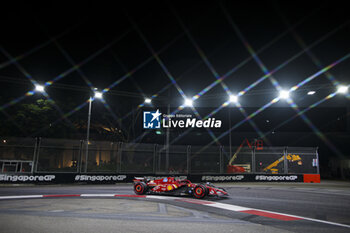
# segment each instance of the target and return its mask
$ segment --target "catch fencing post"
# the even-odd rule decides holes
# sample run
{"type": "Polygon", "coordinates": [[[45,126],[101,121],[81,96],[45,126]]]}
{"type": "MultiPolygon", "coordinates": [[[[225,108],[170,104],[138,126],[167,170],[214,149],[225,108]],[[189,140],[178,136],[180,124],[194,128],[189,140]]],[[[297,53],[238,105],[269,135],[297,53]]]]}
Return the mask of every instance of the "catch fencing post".
{"type": "Polygon", "coordinates": [[[288,163],[287,156],[288,152],[287,154],[288,147],[285,147],[284,150],[284,173],[287,174],[288,174],[288,163]]]}
{"type": "Polygon", "coordinates": [[[154,144],[153,153],[153,173],[156,173],[156,157],[157,149],[158,145],[156,144],[154,144]]]}
{"type": "Polygon", "coordinates": [[[122,169],[122,165],[121,167],[122,163],[122,154],[123,142],[119,142],[118,145],[118,150],[117,155],[119,164],[118,168],[118,172],[123,172],[121,171],[122,169]]]}
{"type": "Polygon", "coordinates": [[[191,166],[191,157],[190,159],[191,153],[191,147],[189,144],[187,147],[186,157],[187,161],[187,174],[191,173],[190,172],[191,166]]]}
{"type": "Polygon", "coordinates": [[[252,153],[252,167],[251,172],[254,173],[256,172],[256,161],[255,163],[256,157],[255,159],[256,146],[251,147],[253,148],[252,153]]]}
{"type": "Polygon", "coordinates": [[[82,162],[83,145],[83,143],[85,141],[81,140],[80,140],[79,153],[79,158],[76,160],[78,160],[77,165],[77,173],[81,172],[82,162]]]}
{"type": "Polygon", "coordinates": [[[161,153],[159,147],[157,147],[157,151],[156,151],[158,158],[158,172],[162,171],[161,170],[161,153]]]}
{"type": "Polygon", "coordinates": [[[36,143],[36,149],[34,150],[35,156],[33,157],[35,157],[33,165],[33,172],[31,173],[36,172],[37,172],[38,168],[38,164],[39,154],[41,142],[41,138],[39,138],[41,137],[37,138],[36,143]]]}
{"type": "Polygon", "coordinates": [[[31,171],[32,175],[35,169],[34,167],[35,167],[36,158],[38,144],[38,138],[35,138],[34,149],[33,157],[32,162],[31,171]]]}
{"type": "Polygon", "coordinates": [[[220,146],[219,149],[219,167],[220,165],[219,169],[221,175],[222,174],[224,173],[223,164],[223,146],[220,146]]]}
{"type": "Polygon", "coordinates": [[[316,156],[317,164],[316,163],[317,167],[317,174],[320,174],[319,163],[318,147],[316,147],[316,151],[314,152],[316,152],[316,156]]]}

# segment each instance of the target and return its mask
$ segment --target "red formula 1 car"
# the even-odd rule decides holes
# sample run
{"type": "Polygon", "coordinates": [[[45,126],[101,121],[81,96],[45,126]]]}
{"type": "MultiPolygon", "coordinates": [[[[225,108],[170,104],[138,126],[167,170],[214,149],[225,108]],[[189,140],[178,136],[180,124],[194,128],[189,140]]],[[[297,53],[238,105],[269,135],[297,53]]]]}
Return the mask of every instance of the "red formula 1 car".
{"type": "Polygon", "coordinates": [[[163,194],[179,196],[186,195],[193,196],[196,198],[203,198],[207,196],[217,196],[215,197],[224,196],[229,195],[225,189],[216,187],[209,183],[203,184],[192,184],[189,180],[185,179],[184,180],[176,179],[173,177],[168,177],[161,179],[150,180],[145,178],[139,178],[135,177],[134,182],[134,192],[139,195],[148,194],[163,194]]]}

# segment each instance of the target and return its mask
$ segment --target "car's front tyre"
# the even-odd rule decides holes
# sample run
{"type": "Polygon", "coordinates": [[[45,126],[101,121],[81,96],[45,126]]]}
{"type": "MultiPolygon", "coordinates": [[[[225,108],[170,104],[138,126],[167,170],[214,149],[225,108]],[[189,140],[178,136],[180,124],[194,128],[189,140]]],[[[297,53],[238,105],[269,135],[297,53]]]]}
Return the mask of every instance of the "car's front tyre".
{"type": "Polygon", "coordinates": [[[208,189],[203,185],[197,185],[193,190],[193,196],[196,198],[200,199],[205,197],[208,193],[208,189]]]}

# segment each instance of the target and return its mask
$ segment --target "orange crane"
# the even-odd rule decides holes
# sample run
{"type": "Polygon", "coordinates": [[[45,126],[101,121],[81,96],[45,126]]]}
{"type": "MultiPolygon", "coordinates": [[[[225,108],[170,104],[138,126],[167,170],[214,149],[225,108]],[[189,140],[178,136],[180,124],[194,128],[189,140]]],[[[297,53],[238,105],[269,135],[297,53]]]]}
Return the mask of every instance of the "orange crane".
{"type": "Polygon", "coordinates": [[[271,171],[272,174],[278,174],[278,169],[276,168],[274,168],[286,158],[288,161],[293,162],[298,161],[298,164],[301,165],[301,162],[302,160],[299,155],[291,154],[287,154],[289,155],[283,156],[269,165],[265,168],[262,170],[266,172],[269,171],[271,171]]]}
{"type": "MultiPolygon", "coordinates": [[[[229,162],[227,166],[227,173],[242,173],[246,172],[246,169],[244,167],[236,165],[232,165],[232,164],[237,157],[238,154],[243,147],[244,143],[248,143],[247,144],[251,150],[253,149],[251,144],[248,140],[247,138],[243,140],[241,144],[237,149],[237,150],[232,157],[229,162]]],[[[261,140],[256,140],[254,143],[255,146],[257,150],[262,150],[263,148],[263,141],[261,140]]]]}

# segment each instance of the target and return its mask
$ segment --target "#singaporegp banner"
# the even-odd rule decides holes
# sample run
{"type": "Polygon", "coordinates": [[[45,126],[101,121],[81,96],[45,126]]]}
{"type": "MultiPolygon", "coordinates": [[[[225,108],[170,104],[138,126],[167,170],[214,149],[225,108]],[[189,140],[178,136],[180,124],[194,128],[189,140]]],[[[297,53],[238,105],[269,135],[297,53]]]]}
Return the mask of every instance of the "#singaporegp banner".
{"type": "MultiPolygon", "coordinates": [[[[160,179],[168,176],[167,175],[151,174],[97,174],[99,173],[89,174],[63,173],[51,173],[49,174],[39,173],[33,174],[0,174],[0,183],[15,184],[24,184],[28,183],[39,184],[61,184],[70,183],[82,184],[86,183],[93,184],[98,184],[129,183],[133,181],[134,177],[145,177],[149,179],[160,179]]],[[[303,174],[210,174],[182,175],[180,174],[172,176],[181,179],[189,179],[192,183],[211,182],[304,182],[303,174]]]]}

